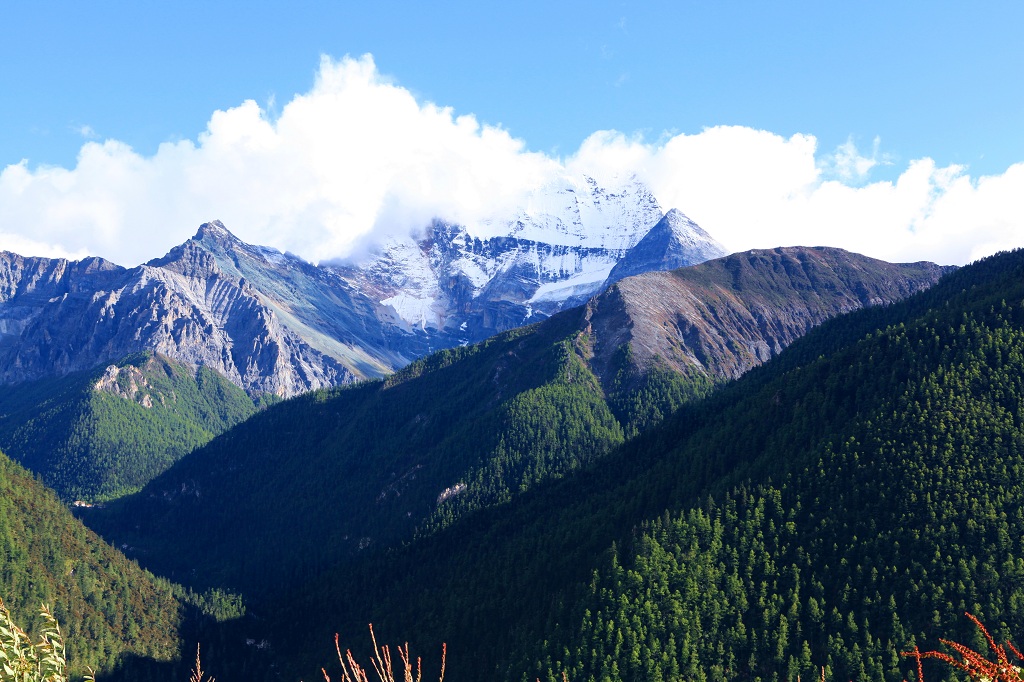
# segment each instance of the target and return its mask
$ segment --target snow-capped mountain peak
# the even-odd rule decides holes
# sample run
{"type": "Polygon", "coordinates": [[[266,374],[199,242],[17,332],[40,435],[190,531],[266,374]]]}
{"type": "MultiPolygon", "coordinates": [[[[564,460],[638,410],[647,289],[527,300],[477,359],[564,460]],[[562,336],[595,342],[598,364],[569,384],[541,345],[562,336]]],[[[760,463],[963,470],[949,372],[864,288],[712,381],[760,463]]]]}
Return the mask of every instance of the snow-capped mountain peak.
{"type": "MultiPolygon", "coordinates": [[[[650,189],[633,176],[613,187],[604,187],[591,177],[564,175],[530,194],[515,214],[465,226],[435,220],[421,237],[395,237],[355,265],[336,267],[336,272],[356,290],[380,303],[380,314],[411,331],[417,330],[446,344],[479,340],[496,332],[547,317],[557,311],[581,303],[600,290],[619,261],[641,243],[654,226],[666,221],[694,226],[680,229],[687,233],[707,235],[677,211],[667,219],[650,189]]],[[[693,263],[708,259],[694,253],[689,258],[693,263]]],[[[693,242],[698,251],[719,253],[693,242]]]]}
{"type": "Polygon", "coordinates": [[[467,227],[468,233],[481,238],[505,236],[552,245],[612,249],[628,249],[635,245],[647,230],[661,218],[662,210],[653,194],[645,184],[633,177],[615,187],[602,187],[593,177],[564,175],[531,192],[524,200],[522,207],[510,216],[498,216],[467,227]]]}
{"type": "Polygon", "coordinates": [[[698,225],[680,211],[673,208],[647,232],[643,239],[613,266],[604,287],[626,277],[652,271],[665,271],[696,264],[727,255],[727,250],[698,225]]]}

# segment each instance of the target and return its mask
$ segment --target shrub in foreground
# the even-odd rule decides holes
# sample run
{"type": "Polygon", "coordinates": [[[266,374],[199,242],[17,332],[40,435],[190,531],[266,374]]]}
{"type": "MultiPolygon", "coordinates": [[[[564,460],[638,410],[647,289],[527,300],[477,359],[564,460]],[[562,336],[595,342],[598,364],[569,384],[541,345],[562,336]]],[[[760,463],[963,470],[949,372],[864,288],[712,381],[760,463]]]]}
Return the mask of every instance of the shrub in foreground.
{"type": "MultiPolygon", "coordinates": [[[[381,682],[397,682],[396,673],[389,645],[378,646],[371,623],[369,628],[374,651],[371,661],[373,668],[381,682]]],[[[349,649],[343,655],[340,648],[339,636],[335,634],[335,647],[342,670],[341,682],[370,682],[367,670],[358,663],[349,649]]],[[[422,682],[422,659],[417,657],[415,663],[415,677],[413,673],[413,663],[409,651],[409,644],[397,647],[402,666],[400,670],[403,682],[422,682]]],[[[441,674],[438,682],[443,682],[444,678],[446,658],[446,644],[442,644],[441,674]]],[[[326,682],[332,681],[325,669],[321,669],[326,682]]]]}
{"type": "Polygon", "coordinates": [[[1023,682],[1020,665],[1014,665],[1010,660],[1011,653],[1018,664],[1024,662],[1024,656],[1010,641],[1003,645],[997,644],[983,624],[973,614],[965,613],[967,617],[973,621],[987,641],[995,660],[991,660],[985,655],[965,645],[940,638],[941,643],[952,650],[952,654],[940,651],[921,652],[917,646],[911,652],[902,652],[903,656],[915,658],[917,664],[918,682],[923,682],[922,659],[929,658],[936,659],[966,673],[970,679],[985,682],[1023,682]]]}
{"type": "MultiPolygon", "coordinates": [[[[37,642],[33,643],[29,635],[15,623],[7,607],[0,598],[0,682],[68,682],[64,641],[58,623],[47,606],[43,605],[40,612],[43,622],[37,642]]],[[[90,674],[85,680],[94,680],[90,674]]]]}

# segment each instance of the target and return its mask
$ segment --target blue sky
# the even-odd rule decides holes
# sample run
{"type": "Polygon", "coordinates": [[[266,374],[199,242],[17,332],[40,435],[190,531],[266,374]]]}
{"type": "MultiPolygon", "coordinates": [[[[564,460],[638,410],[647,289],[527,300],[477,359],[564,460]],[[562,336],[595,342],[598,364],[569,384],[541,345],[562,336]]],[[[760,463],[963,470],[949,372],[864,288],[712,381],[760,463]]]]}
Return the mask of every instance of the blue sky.
{"type": "MultiPolygon", "coordinates": [[[[395,83],[419,103],[450,107],[453,116],[472,115],[481,126],[497,126],[529,150],[562,162],[574,156],[595,132],[612,130],[649,146],[723,125],[768,132],[786,141],[800,134],[814,139],[814,162],[827,180],[842,149],[868,169],[842,176],[847,187],[898,182],[916,161],[929,158],[937,171],[953,166],[977,188],[981,176],[1000,176],[1024,159],[1024,40],[1024,3],[880,2],[853,3],[529,2],[389,2],[203,3],[43,2],[5,4],[0,14],[0,169],[16,165],[35,183],[39,169],[52,166],[75,171],[84,143],[120,142],[145,161],[155,158],[162,143],[185,141],[199,147],[214,114],[253,100],[270,122],[298,95],[310,94],[322,73],[321,59],[372,54],[376,83],[395,83]]],[[[76,225],[55,226],[37,246],[72,255],[114,244],[120,228],[103,228],[96,216],[76,225]],[[115,238],[100,240],[70,239],[69,233],[106,230],[115,238]]],[[[27,204],[0,213],[0,235],[18,236],[7,248],[28,243],[18,224],[33,208],[27,204]]],[[[738,246],[757,245],[730,223],[746,216],[720,218],[738,246]]],[[[995,219],[1003,228],[1020,218],[1016,204],[995,219]]],[[[28,201],[21,189],[0,195],[0,202],[28,201]]],[[[980,253],[962,249],[945,257],[963,261],[980,253]]],[[[274,242],[275,230],[267,226],[251,234],[274,242]]],[[[277,244],[287,247],[303,243],[278,236],[277,244]]],[[[703,223],[717,218],[714,210],[703,209],[703,223]]],[[[330,252],[307,247],[311,259],[330,252]]],[[[946,254],[924,248],[922,257],[946,254]]],[[[166,245],[155,240],[153,256],[166,245]]]]}

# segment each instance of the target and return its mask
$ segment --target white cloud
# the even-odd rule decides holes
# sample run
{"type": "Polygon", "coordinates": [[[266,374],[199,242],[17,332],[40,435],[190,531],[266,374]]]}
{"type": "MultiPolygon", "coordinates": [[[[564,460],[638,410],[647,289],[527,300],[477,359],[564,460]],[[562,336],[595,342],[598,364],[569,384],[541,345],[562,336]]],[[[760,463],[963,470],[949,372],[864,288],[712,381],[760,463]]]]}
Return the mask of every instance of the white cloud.
{"type": "Polygon", "coordinates": [[[825,155],[819,165],[826,177],[831,177],[847,183],[859,183],[867,180],[871,170],[881,163],[888,164],[889,160],[880,156],[880,138],[876,137],[873,142],[872,155],[868,156],[861,155],[856,145],[851,137],[831,154],[825,155]]]}
{"type": "Polygon", "coordinates": [[[972,178],[962,166],[938,167],[929,158],[910,162],[895,182],[870,182],[871,169],[888,161],[875,140],[871,155],[862,155],[852,141],[823,154],[812,135],[783,136],[743,127],[716,127],[651,143],[613,131],[594,132],[569,158],[557,159],[529,151],[506,131],[430,103],[418,102],[411,93],[382,76],[369,56],[336,60],[323,58],[315,87],[278,108],[272,101],[263,109],[252,100],[213,114],[199,139],[164,143],[153,156],[143,156],[116,140],[86,142],[73,169],[12,164],[0,171],[0,249],[43,255],[99,254],[128,266],[153,258],[188,238],[201,222],[217,217],[244,240],[289,250],[315,261],[343,256],[366,241],[419,229],[436,216],[469,224],[510,212],[524,195],[562,173],[587,173],[608,184],[634,173],[649,182],[664,207],[679,207],[732,250],[793,244],[838,246],[892,260],[929,260],[962,263],[1000,249],[1024,245],[1024,163],[997,176],[972,178]]]}
{"type": "Polygon", "coordinates": [[[41,242],[17,233],[0,232],[0,249],[22,255],[26,254],[51,258],[63,258],[71,260],[78,260],[88,257],[90,253],[83,251],[73,252],[69,251],[60,245],[41,242]]]}
{"type": "Polygon", "coordinates": [[[153,258],[189,237],[201,222],[217,217],[244,240],[292,251],[314,261],[345,255],[361,237],[420,229],[436,216],[468,223],[515,203],[522,193],[542,182],[558,165],[547,157],[525,151],[523,143],[499,128],[479,124],[473,116],[457,116],[449,109],[417,102],[411,94],[380,75],[369,55],[359,59],[323,60],[313,90],[290,100],[273,120],[253,100],[213,115],[199,140],[165,143],[149,158],[116,141],[85,143],[74,169],[46,167],[31,170],[25,162],[7,166],[0,174],[0,249],[16,247],[3,233],[27,235],[62,246],[68,252],[90,252],[130,265],[153,258]]]}
{"type": "Polygon", "coordinates": [[[867,182],[872,166],[888,162],[875,145],[871,158],[862,157],[851,142],[819,159],[815,137],[797,134],[789,138],[744,127],[714,127],[693,135],[677,135],[658,145],[606,131],[593,134],[567,163],[570,169],[594,169],[600,175],[631,167],[650,184],[664,207],[680,208],[732,251],[786,245],[829,245],[893,261],[929,260],[961,264],[1000,250],[1024,246],[1024,163],[1014,165],[1001,175],[973,179],[962,166],[937,167],[931,159],[912,161],[895,182],[867,182]]]}

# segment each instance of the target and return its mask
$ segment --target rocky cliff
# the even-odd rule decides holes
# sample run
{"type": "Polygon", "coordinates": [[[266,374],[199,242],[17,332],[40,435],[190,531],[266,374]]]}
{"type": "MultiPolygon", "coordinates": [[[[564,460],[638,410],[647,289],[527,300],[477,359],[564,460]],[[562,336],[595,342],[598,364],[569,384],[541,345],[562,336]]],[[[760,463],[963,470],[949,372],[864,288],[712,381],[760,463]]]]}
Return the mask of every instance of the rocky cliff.
{"type": "Polygon", "coordinates": [[[734,378],[774,356],[799,337],[828,318],[867,306],[891,303],[932,286],[950,268],[928,263],[893,264],[834,248],[789,247],[743,252],[670,272],[650,272],[623,279],[589,303],[593,336],[596,340],[593,365],[601,381],[610,381],[616,364],[615,354],[628,345],[632,362],[640,372],[652,366],[661,365],[683,373],[699,373],[716,380],[734,378]]]}
{"type": "Polygon", "coordinates": [[[151,350],[191,365],[210,367],[252,393],[267,392],[285,396],[315,387],[337,384],[353,378],[353,373],[339,361],[312,346],[286,325],[250,284],[223,271],[210,253],[189,242],[160,261],[128,270],[97,258],[73,263],[60,259],[26,258],[5,252],[0,254],[0,381],[9,383],[84,370],[142,350],[151,350]]]}
{"type": "Polygon", "coordinates": [[[87,369],[148,349],[192,365],[212,368],[249,392],[290,396],[307,390],[385,375],[432,351],[477,341],[581,303],[600,290],[615,266],[626,257],[630,272],[699,262],[722,251],[708,235],[675,212],[665,218],[650,190],[634,179],[613,190],[598,185],[592,178],[565,178],[534,193],[512,217],[467,227],[436,220],[421,235],[394,238],[349,262],[316,266],[296,256],[241,241],[216,220],[202,225],[192,239],[138,268],[126,269],[96,257],[78,262],[0,254],[0,381],[10,383],[87,369]]]}

